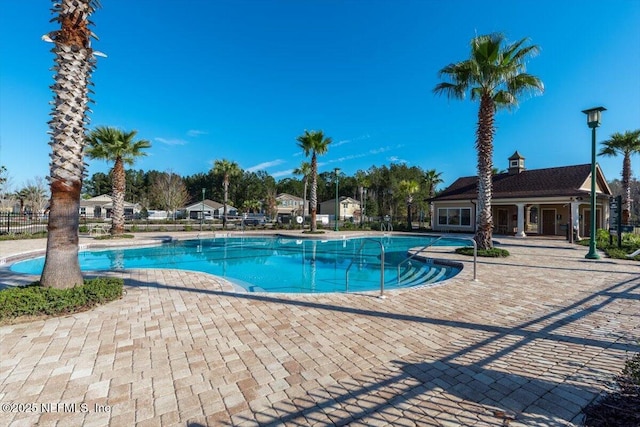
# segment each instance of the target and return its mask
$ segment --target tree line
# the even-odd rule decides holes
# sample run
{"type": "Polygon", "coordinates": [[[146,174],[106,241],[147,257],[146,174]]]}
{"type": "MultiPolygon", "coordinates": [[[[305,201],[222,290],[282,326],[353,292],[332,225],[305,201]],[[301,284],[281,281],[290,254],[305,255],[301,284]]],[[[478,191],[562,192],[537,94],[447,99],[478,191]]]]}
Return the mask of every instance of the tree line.
{"type": "MultiPolygon", "coordinates": [[[[434,196],[442,182],[441,173],[434,169],[426,170],[420,167],[401,164],[373,166],[366,170],[359,170],[351,176],[338,171],[338,195],[352,198],[361,202],[367,199],[367,216],[379,216],[388,215],[403,221],[408,215],[407,198],[411,200],[411,211],[414,219],[422,218],[426,222],[430,216],[428,198],[434,196]]],[[[168,208],[171,194],[183,193],[182,202],[175,205],[174,209],[203,200],[203,189],[205,198],[223,203],[225,196],[224,173],[214,165],[209,171],[186,176],[181,176],[172,171],[131,169],[125,171],[125,201],[136,203],[146,210],[158,209],[173,210],[168,208]]],[[[268,212],[270,206],[274,206],[276,196],[282,192],[306,199],[309,189],[305,189],[305,174],[300,174],[277,180],[265,171],[247,171],[240,168],[230,176],[228,186],[228,203],[244,212],[268,212]]],[[[112,193],[112,173],[97,172],[84,180],[83,189],[84,197],[93,197],[112,193]]],[[[336,194],[336,175],[334,169],[317,173],[317,198],[319,202],[334,199],[336,194]]]]}

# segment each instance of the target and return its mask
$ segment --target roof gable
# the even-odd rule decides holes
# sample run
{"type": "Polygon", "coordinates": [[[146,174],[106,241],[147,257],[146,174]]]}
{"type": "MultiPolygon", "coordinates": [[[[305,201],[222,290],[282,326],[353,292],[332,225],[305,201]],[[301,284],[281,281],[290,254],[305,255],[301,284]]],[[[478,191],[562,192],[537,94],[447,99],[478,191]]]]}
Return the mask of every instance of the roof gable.
{"type": "Polygon", "coordinates": [[[300,197],[296,196],[286,193],[280,193],[276,196],[276,200],[280,201],[281,200],[291,200],[298,201],[302,202],[304,200],[300,197]]]}

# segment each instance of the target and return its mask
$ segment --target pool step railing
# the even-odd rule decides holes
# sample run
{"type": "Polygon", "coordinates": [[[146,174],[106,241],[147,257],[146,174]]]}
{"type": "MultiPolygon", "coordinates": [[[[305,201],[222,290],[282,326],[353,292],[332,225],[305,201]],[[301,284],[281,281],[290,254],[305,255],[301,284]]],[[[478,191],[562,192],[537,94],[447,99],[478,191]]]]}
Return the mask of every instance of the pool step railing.
{"type": "Polygon", "coordinates": [[[403,287],[408,287],[436,282],[442,279],[447,275],[448,269],[447,267],[434,264],[423,264],[418,267],[414,267],[412,264],[410,268],[404,270],[402,276],[398,277],[398,286],[403,287]]]}
{"type": "MultiPolygon", "coordinates": [[[[399,263],[397,267],[398,271],[397,275],[399,281],[400,275],[400,270],[403,264],[408,263],[413,259],[420,255],[420,257],[425,259],[423,255],[420,254],[440,240],[444,238],[444,236],[439,236],[438,238],[416,251],[412,254],[406,259],[399,263]]],[[[473,238],[463,237],[457,237],[447,236],[447,240],[460,240],[471,241],[473,246],[474,251],[473,266],[473,280],[476,281],[477,279],[477,244],[473,238]]],[[[430,261],[426,258],[428,263],[430,261]]]]}

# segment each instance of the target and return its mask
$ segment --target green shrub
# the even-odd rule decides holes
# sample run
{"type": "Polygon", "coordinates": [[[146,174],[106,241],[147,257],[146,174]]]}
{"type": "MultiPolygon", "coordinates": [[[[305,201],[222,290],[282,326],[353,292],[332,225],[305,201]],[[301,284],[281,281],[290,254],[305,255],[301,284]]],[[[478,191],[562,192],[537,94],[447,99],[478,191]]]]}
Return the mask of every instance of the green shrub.
{"type": "Polygon", "coordinates": [[[626,378],[628,383],[640,387],[640,353],[638,353],[626,361],[625,366],[622,372],[622,376],[626,378]]]}
{"type": "MultiPolygon", "coordinates": [[[[511,254],[507,250],[499,248],[495,248],[488,249],[477,249],[477,255],[483,257],[507,257],[511,254]]],[[[456,247],[455,252],[459,254],[473,256],[474,251],[473,247],[462,247],[457,249],[456,247]]]]}
{"type": "MultiPolygon", "coordinates": [[[[630,259],[626,256],[640,248],[640,236],[632,233],[622,233],[621,248],[618,248],[617,240],[617,236],[610,236],[608,230],[598,229],[596,235],[596,244],[597,248],[605,252],[609,257],[617,259],[630,259]]],[[[578,242],[580,245],[589,246],[590,242],[590,239],[586,238],[578,242]]],[[[640,261],[640,255],[631,259],[640,261]]]]}
{"type": "Polygon", "coordinates": [[[131,239],[135,237],[133,234],[129,234],[125,233],[123,234],[115,235],[107,234],[99,236],[94,237],[94,239],[99,240],[121,239],[131,239]]]}
{"type": "Polygon", "coordinates": [[[116,278],[97,278],[84,281],[83,285],[67,289],[59,289],[43,287],[37,282],[27,286],[5,289],[0,291],[0,321],[21,316],[38,315],[57,315],[81,311],[99,304],[121,298],[123,290],[123,280],[116,278]]]}

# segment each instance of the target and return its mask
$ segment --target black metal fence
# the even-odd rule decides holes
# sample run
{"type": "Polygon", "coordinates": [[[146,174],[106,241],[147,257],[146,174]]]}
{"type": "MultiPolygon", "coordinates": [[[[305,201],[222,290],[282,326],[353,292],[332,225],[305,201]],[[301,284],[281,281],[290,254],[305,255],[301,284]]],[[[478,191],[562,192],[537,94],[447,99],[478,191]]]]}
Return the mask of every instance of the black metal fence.
{"type": "MultiPolygon", "coordinates": [[[[204,221],[187,219],[182,220],[162,219],[135,219],[127,218],[125,222],[125,232],[150,231],[212,231],[222,229],[222,221],[217,219],[204,221]]],[[[27,234],[34,235],[47,233],[49,215],[25,213],[21,214],[2,212],[0,216],[0,235],[19,234],[27,234]]],[[[108,234],[111,227],[111,218],[95,218],[80,216],[79,223],[79,234],[99,235],[108,234]]],[[[246,224],[241,220],[228,220],[226,229],[235,229],[256,228],[260,229],[273,227],[272,223],[258,224],[246,224]]]]}
{"type": "Polygon", "coordinates": [[[4,212],[0,214],[0,234],[31,234],[46,233],[48,225],[48,216],[41,214],[21,213],[23,214],[9,213],[4,212]]]}

